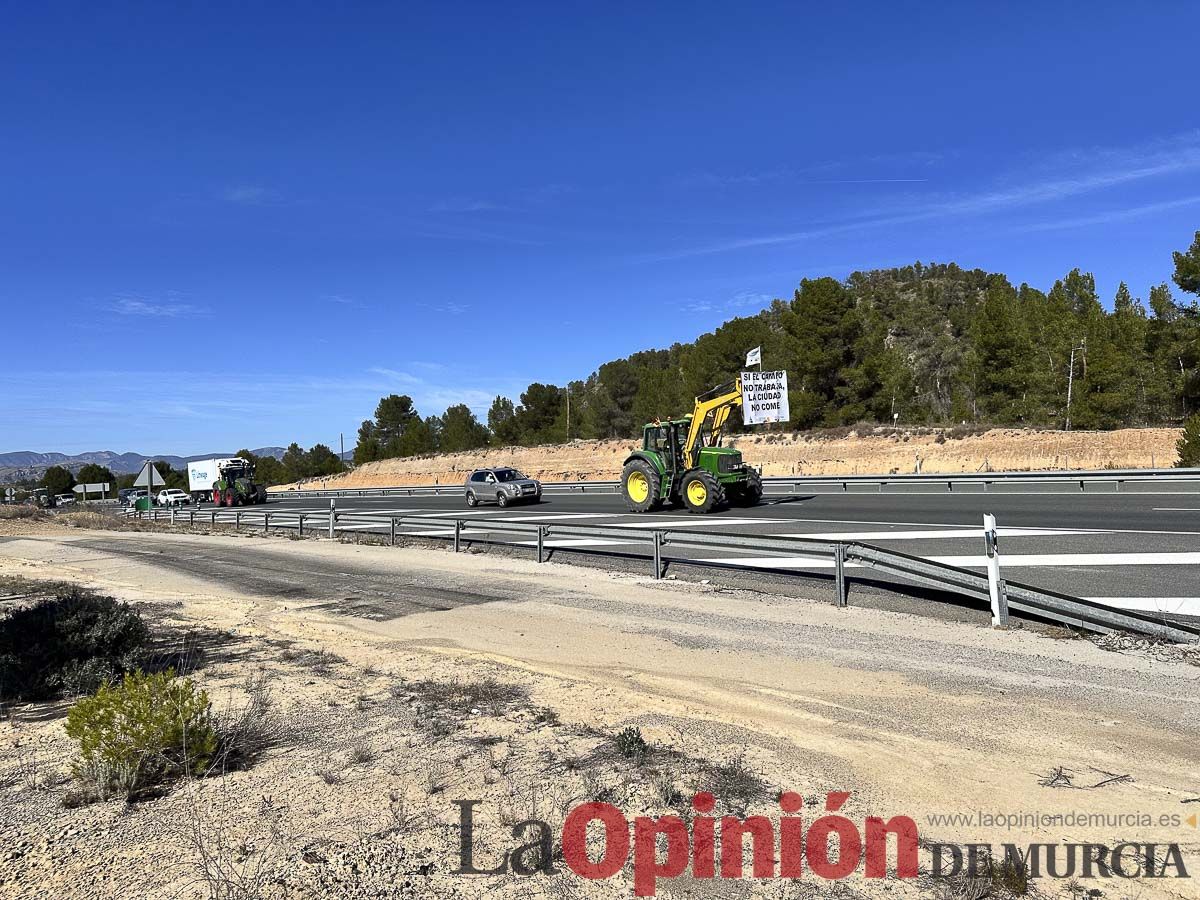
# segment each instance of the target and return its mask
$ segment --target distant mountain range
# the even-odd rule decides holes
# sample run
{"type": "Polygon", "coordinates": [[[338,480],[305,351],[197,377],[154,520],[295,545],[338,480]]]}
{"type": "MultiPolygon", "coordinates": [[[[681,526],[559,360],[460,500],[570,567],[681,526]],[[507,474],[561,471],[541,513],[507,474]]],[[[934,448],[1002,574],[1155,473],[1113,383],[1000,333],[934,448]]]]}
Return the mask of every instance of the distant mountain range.
{"type": "MultiPolygon", "coordinates": [[[[40,453],[29,451],[0,453],[0,481],[18,480],[40,477],[49,466],[64,466],[76,473],[81,466],[92,463],[107,467],[116,475],[139,472],[147,460],[163,461],[176,468],[182,468],[189,462],[197,460],[232,456],[234,451],[216,452],[184,457],[168,454],[149,455],[134,453],[117,453],[113,451],[95,451],[72,455],[57,453],[40,453]]],[[[282,458],[286,448],[278,447],[265,447],[251,450],[256,456],[272,456],[278,459],[282,458]]]]}

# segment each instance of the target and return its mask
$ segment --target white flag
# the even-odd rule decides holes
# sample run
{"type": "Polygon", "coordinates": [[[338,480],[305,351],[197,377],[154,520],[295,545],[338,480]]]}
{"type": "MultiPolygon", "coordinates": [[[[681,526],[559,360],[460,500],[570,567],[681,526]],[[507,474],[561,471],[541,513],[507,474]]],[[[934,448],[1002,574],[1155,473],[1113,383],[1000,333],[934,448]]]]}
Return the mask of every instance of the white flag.
{"type": "Polygon", "coordinates": [[[746,357],[746,366],[755,365],[761,365],[761,346],[758,346],[749,352],[746,357]]]}

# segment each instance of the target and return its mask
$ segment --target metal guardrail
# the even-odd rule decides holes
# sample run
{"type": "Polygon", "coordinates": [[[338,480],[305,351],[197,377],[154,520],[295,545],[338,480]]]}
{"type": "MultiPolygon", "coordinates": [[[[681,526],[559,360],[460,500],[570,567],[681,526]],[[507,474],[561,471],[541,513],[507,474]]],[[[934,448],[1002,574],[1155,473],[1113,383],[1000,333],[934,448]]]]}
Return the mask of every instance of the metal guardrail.
{"type": "MultiPolygon", "coordinates": [[[[848,582],[845,570],[848,565],[867,567],[917,585],[989,603],[989,581],[985,574],[859,542],[775,536],[703,533],[669,528],[648,529],[524,522],[469,521],[451,516],[442,518],[331,511],[314,513],[253,507],[240,509],[125,511],[127,516],[157,520],[169,517],[171,522],[223,524],[233,524],[234,528],[295,529],[302,538],[307,524],[334,538],[339,531],[372,529],[386,535],[393,546],[399,538],[450,539],[456,553],[464,543],[514,544],[493,534],[526,535],[524,543],[536,547],[538,563],[557,548],[550,541],[598,540],[639,546],[639,553],[567,544],[560,548],[569,552],[629,556],[652,560],[654,578],[663,578],[667,564],[738,569],[738,559],[717,562],[670,555],[670,549],[765,552],[834,561],[835,602],[839,607],[848,605],[848,582]]],[[[1018,583],[1002,582],[1008,607],[1073,627],[1101,633],[1127,631],[1175,642],[1200,643],[1200,628],[1142,613],[1113,609],[1102,604],[1018,583]]],[[[796,575],[792,569],[773,569],[756,564],[755,570],[796,575]]]]}
{"type": "MultiPolygon", "coordinates": [[[[1035,472],[1028,471],[942,474],[807,476],[772,476],[763,479],[764,489],[769,494],[795,494],[825,487],[845,493],[872,488],[880,492],[930,486],[953,492],[957,489],[987,492],[991,489],[1008,485],[1053,485],[1082,492],[1104,486],[1118,493],[1123,485],[1192,484],[1200,491],[1200,469],[1139,469],[1035,472]]],[[[394,496],[463,496],[465,489],[463,484],[446,485],[404,485],[376,488],[308,489],[268,492],[271,498],[300,499],[394,496]]],[[[620,481],[543,482],[543,493],[550,494],[614,493],[619,490],[620,481]]]]}

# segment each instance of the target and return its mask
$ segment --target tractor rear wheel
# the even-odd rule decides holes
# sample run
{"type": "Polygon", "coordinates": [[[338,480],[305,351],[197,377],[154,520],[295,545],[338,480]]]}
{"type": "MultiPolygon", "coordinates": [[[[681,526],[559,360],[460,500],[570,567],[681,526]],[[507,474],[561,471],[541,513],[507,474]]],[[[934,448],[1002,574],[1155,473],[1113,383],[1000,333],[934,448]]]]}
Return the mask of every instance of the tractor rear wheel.
{"type": "Polygon", "coordinates": [[[710,473],[702,469],[693,469],[685,474],[681,484],[684,505],[690,513],[699,514],[708,513],[723,503],[725,499],[723,487],[710,473]]]}
{"type": "Polygon", "coordinates": [[[661,478],[655,467],[645,460],[638,458],[628,462],[623,469],[621,482],[622,486],[622,494],[629,509],[634,512],[649,512],[659,507],[660,501],[661,478]]]}
{"type": "Polygon", "coordinates": [[[763,493],[761,477],[757,471],[750,469],[746,481],[736,486],[736,490],[731,488],[729,492],[730,500],[733,505],[740,507],[749,507],[757,505],[761,500],[763,493]]]}

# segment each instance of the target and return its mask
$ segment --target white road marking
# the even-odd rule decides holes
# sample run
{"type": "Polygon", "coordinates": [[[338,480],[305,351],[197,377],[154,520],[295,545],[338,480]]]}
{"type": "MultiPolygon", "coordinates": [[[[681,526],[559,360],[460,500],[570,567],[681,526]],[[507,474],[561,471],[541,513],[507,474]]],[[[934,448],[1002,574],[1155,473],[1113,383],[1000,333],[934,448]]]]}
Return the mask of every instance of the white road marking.
{"type": "Polygon", "coordinates": [[[436,511],[427,511],[411,516],[414,518],[445,518],[452,519],[469,516],[492,515],[508,512],[509,511],[498,507],[494,509],[454,510],[436,511]]]}
{"type": "MultiPolygon", "coordinates": [[[[398,531],[398,535],[407,536],[452,536],[456,532],[451,528],[449,529],[434,529],[411,531],[398,531]]],[[[491,534],[491,530],[487,529],[464,529],[459,532],[460,536],[465,538],[470,536],[483,537],[491,534]]]]}
{"type": "Polygon", "coordinates": [[[1118,608],[1143,611],[1196,616],[1200,616],[1200,598],[1196,597],[1090,597],[1084,599],[1118,608]]]}
{"type": "MultiPolygon", "coordinates": [[[[1020,554],[1001,554],[1002,568],[1101,567],[1108,566],[1163,565],[1200,565],[1200,552],[1133,553],[1020,554]]],[[[795,555],[771,557],[729,557],[700,559],[699,562],[732,563],[742,566],[765,568],[831,568],[834,564],[832,559],[795,555]]],[[[987,558],[982,555],[963,556],[934,556],[922,557],[931,561],[964,568],[987,567],[987,558]]],[[[850,566],[858,566],[858,563],[846,563],[850,566]]]]}
{"type": "Polygon", "coordinates": [[[561,513],[535,514],[498,518],[492,521],[509,522],[528,522],[560,520],[606,518],[614,518],[627,515],[623,513],[561,513]]]}
{"type": "Polygon", "coordinates": [[[1191,511],[1200,512],[1200,508],[1153,508],[1154,511],[1191,511]]]}
{"type": "MultiPolygon", "coordinates": [[[[591,538],[593,539],[548,539],[543,542],[543,547],[569,547],[615,545],[628,544],[633,542],[629,541],[591,538]]],[[[528,540],[524,541],[509,542],[515,545],[530,546],[537,547],[537,540],[528,540]]]]}
{"type": "MultiPolygon", "coordinates": [[[[914,530],[816,533],[789,533],[778,536],[787,537],[828,540],[911,540],[965,538],[983,538],[983,528],[972,529],[914,530]]],[[[1078,530],[1047,528],[1009,528],[999,527],[999,537],[1051,536],[1060,535],[1103,534],[1109,533],[1087,529],[1078,530]]]]}
{"type": "Polygon", "coordinates": [[[694,517],[686,518],[682,517],[647,521],[639,517],[636,521],[621,523],[614,527],[657,529],[669,529],[689,527],[698,527],[726,525],[726,526],[752,524],[788,524],[793,520],[762,518],[725,518],[717,517],[709,518],[694,517]]]}

